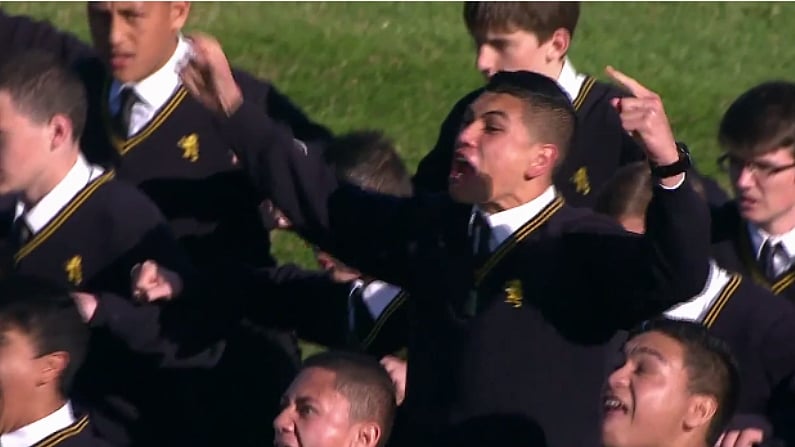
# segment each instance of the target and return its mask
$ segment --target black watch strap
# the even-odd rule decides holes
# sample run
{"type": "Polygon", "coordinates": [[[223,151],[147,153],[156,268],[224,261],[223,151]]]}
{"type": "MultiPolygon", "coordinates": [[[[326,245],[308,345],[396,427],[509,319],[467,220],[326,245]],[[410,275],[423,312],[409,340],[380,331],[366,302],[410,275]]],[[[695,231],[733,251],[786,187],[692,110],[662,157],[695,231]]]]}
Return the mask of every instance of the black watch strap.
{"type": "Polygon", "coordinates": [[[655,165],[654,163],[650,163],[651,173],[655,178],[665,178],[677,175],[687,171],[692,165],[689,150],[685,144],[678,141],[676,144],[679,155],[679,159],[674,163],[667,165],[655,165]]]}

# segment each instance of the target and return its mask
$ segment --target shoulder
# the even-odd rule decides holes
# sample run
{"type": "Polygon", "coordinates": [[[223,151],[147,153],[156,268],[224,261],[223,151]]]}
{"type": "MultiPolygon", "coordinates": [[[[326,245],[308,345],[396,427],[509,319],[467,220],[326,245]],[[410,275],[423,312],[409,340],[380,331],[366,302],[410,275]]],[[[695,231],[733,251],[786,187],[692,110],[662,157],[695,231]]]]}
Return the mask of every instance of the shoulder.
{"type": "Polygon", "coordinates": [[[98,178],[86,189],[95,187],[93,193],[94,201],[100,206],[105,216],[116,223],[128,226],[145,222],[158,223],[165,220],[160,211],[150,198],[132,184],[116,178],[114,171],[109,171],[98,178]]]}
{"type": "Polygon", "coordinates": [[[233,66],[232,73],[245,98],[250,100],[261,101],[265,99],[270,91],[273,89],[273,84],[269,81],[258,78],[249,72],[233,66]]]}
{"type": "Polygon", "coordinates": [[[111,445],[97,437],[92,427],[90,419],[88,415],[78,416],[76,421],[70,425],[53,433],[37,443],[32,447],[110,447],[111,445]]]}
{"type": "Polygon", "coordinates": [[[614,219],[602,214],[600,214],[588,208],[582,208],[565,205],[553,216],[555,224],[560,226],[562,233],[570,235],[581,234],[608,234],[631,235],[627,232],[614,219]]]}

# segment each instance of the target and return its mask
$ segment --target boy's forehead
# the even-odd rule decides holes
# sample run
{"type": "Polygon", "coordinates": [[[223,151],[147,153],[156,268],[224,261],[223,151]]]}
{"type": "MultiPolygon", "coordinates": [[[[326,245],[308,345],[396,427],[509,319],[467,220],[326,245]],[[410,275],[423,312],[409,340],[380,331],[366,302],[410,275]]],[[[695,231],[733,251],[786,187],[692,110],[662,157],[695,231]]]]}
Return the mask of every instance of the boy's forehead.
{"type": "Polygon", "coordinates": [[[505,93],[499,93],[486,91],[475,100],[470,107],[471,112],[477,117],[492,112],[499,112],[507,117],[514,113],[521,114],[522,108],[522,103],[520,99],[505,93]]]}
{"type": "Polygon", "coordinates": [[[624,347],[624,352],[628,354],[635,352],[655,353],[662,357],[663,360],[680,363],[684,355],[684,348],[680,342],[669,336],[657,331],[650,331],[641,334],[627,341],[624,347]]]}

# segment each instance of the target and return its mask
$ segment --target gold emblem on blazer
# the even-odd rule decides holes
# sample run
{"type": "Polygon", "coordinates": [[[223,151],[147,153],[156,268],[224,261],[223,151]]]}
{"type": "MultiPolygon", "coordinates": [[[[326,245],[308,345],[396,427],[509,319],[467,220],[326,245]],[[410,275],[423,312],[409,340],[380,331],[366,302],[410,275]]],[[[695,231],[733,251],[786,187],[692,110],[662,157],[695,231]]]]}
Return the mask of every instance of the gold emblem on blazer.
{"type": "Polygon", "coordinates": [[[82,256],[76,255],[70,258],[65,262],[64,267],[65,271],[67,275],[67,280],[71,283],[75,285],[80,285],[83,281],[82,256]]]}
{"type": "Polygon", "coordinates": [[[199,158],[199,139],[197,133],[193,133],[183,137],[178,141],[177,146],[182,149],[182,158],[186,159],[191,162],[196,162],[199,158]]]}
{"type": "Polygon", "coordinates": [[[586,167],[580,167],[573,175],[570,180],[575,186],[577,192],[583,195],[588,195],[591,191],[590,183],[588,173],[586,167]]]}
{"type": "Polygon", "coordinates": [[[506,295],[505,302],[515,308],[521,308],[523,304],[523,293],[521,281],[517,279],[506,281],[504,290],[506,295]]]}

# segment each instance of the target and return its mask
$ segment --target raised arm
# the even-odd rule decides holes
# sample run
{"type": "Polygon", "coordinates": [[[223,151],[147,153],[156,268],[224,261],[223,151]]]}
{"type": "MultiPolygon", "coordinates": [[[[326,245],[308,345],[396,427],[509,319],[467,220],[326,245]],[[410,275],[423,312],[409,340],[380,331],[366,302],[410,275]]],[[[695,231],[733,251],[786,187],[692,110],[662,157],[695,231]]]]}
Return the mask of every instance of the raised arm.
{"type": "Polygon", "coordinates": [[[186,86],[199,101],[220,115],[225,129],[234,130],[230,138],[236,138],[234,148],[242,166],[256,182],[263,196],[269,198],[290,220],[297,231],[305,238],[352,266],[368,274],[402,286],[407,282],[410,259],[419,234],[432,231],[443,211],[432,200],[420,198],[404,199],[364,192],[358,188],[338,182],[334,171],[323,160],[321,147],[298,139],[286,123],[273,120],[263,115],[257,106],[245,98],[235,80],[220,46],[215,40],[206,36],[194,36],[192,41],[197,55],[182,73],[186,86]]]}
{"type": "Polygon", "coordinates": [[[653,167],[653,196],[646,215],[646,232],[644,236],[632,236],[605,224],[604,231],[580,231],[570,238],[569,249],[584,254],[582,267],[605,300],[593,304],[621,326],[631,326],[701,292],[708,277],[709,263],[710,218],[708,206],[693,189],[684,173],[689,166],[689,155],[684,147],[676,143],[659,96],[633,79],[613,69],[607,69],[610,75],[632,93],[634,97],[614,98],[613,103],[619,112],[623,128],[640,143],[653,167]]]}

